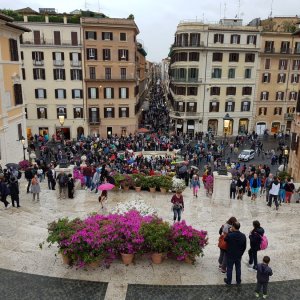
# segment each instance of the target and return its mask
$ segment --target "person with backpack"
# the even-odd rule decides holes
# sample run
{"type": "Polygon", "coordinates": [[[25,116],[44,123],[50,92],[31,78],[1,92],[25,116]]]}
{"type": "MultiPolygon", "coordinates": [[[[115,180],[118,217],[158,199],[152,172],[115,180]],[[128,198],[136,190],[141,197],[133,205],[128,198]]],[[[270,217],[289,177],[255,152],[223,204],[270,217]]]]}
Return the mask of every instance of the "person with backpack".
{"type": "Polygon", "coordinates": [[[10,179],[10,181],[9,185],[11,198],[12,202],[12,206],[15,207],[15,201],[18,209],[20,207],[19,200],[19,185],[16,177],[14,176],[13,175],[10,179]]]}
{"type": "Polygon", "coordinates": [[[66,199],[66,196],[68,184],[68,176],[63,172],[65,171],[61,171],[59,175],[57,176],[57,180],[59,187],[59,198],[60,200],[63,196],[63,199],[66,199]]]}
{"type": "Polygon", "coordinates": [[[68,177],[68,185],[67,183],[68,189],[68,198],[73,199],[74,197],[74,179],[72,178],[72,174],[69,174],[68,177]]]}
{"type": "Polygon", "coordinates": [[[198,191],[200,188],[200,183],[198,175],[194,174],[192,177],[191,184],[192,189],[193,187],[193,196],[198,197],[198,194],[197,196],[198,191]]]}
{"type": "Polygon", "coordinates": [[[48,184],[48,188],[51,190],[55,190],[56,181],[55,180],[55,171],[52,165],[51,165],[46,174],[47,174],[48,184]]]}
{"type": "Polygon", "coordinates": [[[34,202],[36,197],[37,197],[37,201],[39,201],[39,194],[41,190],[40,187],[40,182],[37,174],[35,174],[31,181],[31,191],[33,194],[33,200],[34,202]]]}
{"type": "Polygon", "coordinates": [[[0,199],[4,204],[6,209],[10,207],[11,205],[6,199],[9,193],[7,185],[5,181],[5,178],[3,173],[1,173],[0,176],[0,199]]]}
{"type": "Polygon", "coordinates": [[[33,173],[32,168],[31,169],[30,167],[26,169],[25,172],[25,177],[28,183],[27,188],[27,193],[31,192],[30,191],[31,181],[33,177],[33,173]]]}
{"type": "Polygon", "coordinates": [[[265,186],[266,196],[266,202],[268,205],[269,201],[269,192],[272,186],[273,178],[273,174],[270,173],[265,181],[265,185],[264,188],[265,186]]]}
{"type": "Polygon", "coordinates": [[[230,199],[235,199],[236,195],[237,187],[237,181],[233,178],[230,185],[230,199]]]}
{"type": "Polygon", "coordinates": [[[262,238],[264,234],[264,229],[260,226],[260,222],[258,220],[254,220],[256,221],[253,221],[253,228],[250,232],[249,236],[250,244],[250,249],[248,250],[249,260],[249,268],[254,269],[252,270],[257,270],[257,253],[260,249],[261,251],[261,246],[262,238]],[[253,263],[253,268],[252,266],[253,263]]]}
{"type": "Polygon", "coordinates": [[[285,190],[286,193],[285,200],[286,203],[290,203],[292,196],[295,190],[295,186],[291,180],[291,178],[287,178],[289,179],[286,179],[285,190]]]}
{"type": "Polygon", "coordinates": [[[273,199],[274,201],[277,211],[279,207],[278,201],[278,197],[280,188],[280,184],[277,178],[277,176],[275,176],[271,186],[271,189],[269,191],[269,201],[267,205],[270,207],[272,206],[273,199]]]}

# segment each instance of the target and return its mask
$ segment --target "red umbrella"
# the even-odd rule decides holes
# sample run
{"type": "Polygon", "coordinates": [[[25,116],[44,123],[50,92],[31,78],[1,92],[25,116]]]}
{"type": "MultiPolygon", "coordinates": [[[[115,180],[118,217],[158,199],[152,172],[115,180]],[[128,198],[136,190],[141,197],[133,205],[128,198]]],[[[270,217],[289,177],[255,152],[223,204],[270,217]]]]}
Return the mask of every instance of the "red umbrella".
{"type": "Polygon", "coordinates": [[[104,191],[104,190],[108,191],[106,190],[111,190],[116,186],[110,183],[103,183],[105,184],[101,184],[98,188],[98,190],[104,191]]]}
{"type": "Polygon", "coordinates": [[[138,133],[149,133],[150,131],[148,129],[144,128],[140,128],[139,130],[138,128],[138,133]]]}

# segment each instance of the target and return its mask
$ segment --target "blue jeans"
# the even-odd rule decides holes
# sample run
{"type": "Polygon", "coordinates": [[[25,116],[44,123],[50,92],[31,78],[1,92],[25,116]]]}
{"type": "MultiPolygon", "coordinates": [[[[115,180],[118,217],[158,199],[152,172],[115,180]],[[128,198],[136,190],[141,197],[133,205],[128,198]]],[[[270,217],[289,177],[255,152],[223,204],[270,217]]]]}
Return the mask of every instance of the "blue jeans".
{"type": "Polygon", "coordinates": [[[173,208],[174,216],[174,221],[176,221],[177,217],[179,222],[181,219],[181,213],[182,209],[180,208],[173,208]]]}
{"type": "Polygon", "coordinates": [[[232,280],[232,277],[233,265],[235,265],[236,275],[236,281],[239,285],[241,282],[241,258],[234,258],[227,256],[227,283],[230,284],[231,284],[232,280]]]}
{"type": "Polygon", "coordinates": [[[279,202],[281,203],[285,202],[285,194],[286,194],[284,189],[280,189],[279,192],[279,202]]]}
{"type": "Polygon", "coordinates": [[[90,188],[91,186],[91,177],[89,176],[85,176],[85,183],[87,188],[90,188]]]}

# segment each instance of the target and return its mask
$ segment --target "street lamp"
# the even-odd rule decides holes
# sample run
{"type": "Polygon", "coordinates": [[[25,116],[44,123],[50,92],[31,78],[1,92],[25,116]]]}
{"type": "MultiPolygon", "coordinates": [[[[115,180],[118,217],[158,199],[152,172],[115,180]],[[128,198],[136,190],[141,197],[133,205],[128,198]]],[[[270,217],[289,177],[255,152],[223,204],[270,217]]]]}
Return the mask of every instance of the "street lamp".
{"type": "Polygon", "coordinates": [[[23,157],[25,161],[26,159],[25,155],[25,151],[27,148],[25,146],[25,142],[26,142],[25,138],[22,136],[20,141],[21,141],[23,148],[23,157]]]}
{"type": "Polygon", "coordinates": [[[284,159],[285,157],[284,162],[284,170],[286,170],[286,168],[288,160],[289,151],[286,147],[283,152],[284,154],[284,159]]]}
{"type": "Polygon", "coordinates": [[[59,120],[61,127],[61,143],[63,143],[63,133],[62,126],[64,125],[65,117],[64,115],[59,115],[59,120]]]}

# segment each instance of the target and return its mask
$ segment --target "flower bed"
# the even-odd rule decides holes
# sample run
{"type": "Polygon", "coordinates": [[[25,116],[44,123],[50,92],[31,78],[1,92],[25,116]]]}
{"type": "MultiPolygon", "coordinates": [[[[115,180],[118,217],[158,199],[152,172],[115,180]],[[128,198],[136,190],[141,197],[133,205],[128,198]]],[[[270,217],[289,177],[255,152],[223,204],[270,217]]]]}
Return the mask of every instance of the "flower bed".
{"type": "Polygon", "coordinates": [[[71,221],[66,218],[50,223],[48,227],[48,234],[47,242],[51,245],[57,243],[59,249],[58,252],[68,257],[70,264],[78,267],[82,267],[101,260],[104,265],[108,266],[121,254],[141,254],[162,251],[179,260],[183,260],[187,257],[195,259],[196,256],[203,256],[203,250],[207,243],[207,231],[199,231],[189,226],[183,221],[172,226],[153,215],[143,215],[136,210],[132,210],[123,214],[110,214],[106,216],[94,214],[84,220],[76,219],[71,221]],[[162,240],[166,240],[164,244],[161,243],[162,240]]]}
{"type": "Polygon", "coordinates": [[[117,205],[112,209],[111,213],[115,214],[123,214],[128,212],[132,210],[135,210],[139,212],[142,216],[151,215],[155,215],[157,214],[157,210],[147,205],[144,201],[140,200],[132,200],[124,203],[122,202],[117,203],[117,205]]]}

